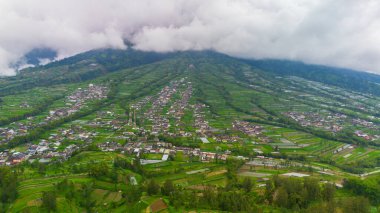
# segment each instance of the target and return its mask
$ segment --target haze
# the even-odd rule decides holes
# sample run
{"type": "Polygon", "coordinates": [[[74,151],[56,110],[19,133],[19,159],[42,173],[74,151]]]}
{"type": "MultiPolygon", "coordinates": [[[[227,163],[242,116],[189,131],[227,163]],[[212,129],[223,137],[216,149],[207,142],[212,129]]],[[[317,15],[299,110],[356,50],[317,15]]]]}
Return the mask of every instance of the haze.
{"type": "Polygon", "coordinates": [[[196,50],[211,49],[234,56],[248,58],[273,58],[299,60],[309,63],[329,65],[380,73],[380,17],[380,2],[373,0],[321,0],[317,1],[297,0],[207,0],[165,0],[161,1],[147,0],[132,1],[124,0],[83,0],[79,1],[69,0],[57,0],[53,1],[43,0],[0,0],[0,75],[14,75],[15,71],[11,65],[21,60],[26,53],[36,48],[50,48],[58,52],[58,59],[96,48],[126,48],[123,40],[129,40],[135,49],[162,52],[181,50],[196,50]]]}

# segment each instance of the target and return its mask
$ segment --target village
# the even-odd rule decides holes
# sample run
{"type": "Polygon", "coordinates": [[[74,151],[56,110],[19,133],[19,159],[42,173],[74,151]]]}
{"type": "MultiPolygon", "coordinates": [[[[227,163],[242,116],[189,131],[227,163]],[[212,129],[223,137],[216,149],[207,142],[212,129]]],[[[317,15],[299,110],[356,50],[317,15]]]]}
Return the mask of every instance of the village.
{"type": "MultiPolygon", "coordinates": [[[[58,46],[46,47],[39,41],[43,53],[47,47],[57,54],[46,64],[43,58],[33,67],[25,67],[29,53],[19,62],[12,57],[12,76],[0,77],[0,177],[1,212],[244,212],[376,212],[380,210],[380,126],[380,74],[357,72],[349,67],[332,67],[328,64],[308,64],[314,61],[291,61],[301,55],[295,51],[292,57],[276,58],[259,57],[260,53],[244,55],[218,47],[232,44],[228,39],[208,48],[203,42],[192,45],[185,42],[165,48],[173,39],[161,35],[163,30],[150,29],[153,25],[143,22],[130,27],[143,30],[136,33],[114,31],[112,23],[105,36],[97,31],[102,22],[85,30],[92,32],[84,48],[67,48],[62,52],[58,46]],[[86,48],[95,42],[100,44],[99,48],[86,48]],[[161,42],[145,42],[154,36],[161,42]],[[365,205],[371,211],[361,211],[365,205]]],[[[114,20],[116,27],[128,26],[129,16],[123,16],[126,20],[114,20]]],[[[268,10],[267,5],[251,3],[242,6],[252,8],[268,10]]],[[[94,7],[90,14],[103,18],[101,11],[103,7],[94,7]]],[[[195,37],[185,29],[184,34],[174,35],[177,39],[195,37]]],[[[125,5],[111,14],[115,17],[130,7],[125,5]]],[[[175,12],[193,15],[176,4],[175,12]]],[[[177,20],[177,24],[165,26],[172,32],[182,20],[177,20]]],[[[25,50],[35,57],[33,47],[29,45],[25,50]]],[[[59,16],[71,15],[63,9],[59,16]]],[[[156,10],[159,3],[147,9],[156,10]]],[[[203,6],[198,12],[208,13],[203,6]]],[[[296,5],[296,9],[305,9],[303,5],[296,5]]],[[[200,9],[191,3],[191,9],[200,9]]],[[[167,19],[157,19],[157,24],[167,19]]],[[[223,13],[225,7],[218,7],[223,13]]]]}
{"type": "MultiPolygon", "coordinates": [[[[159,134],[161,131],[165,134],[169,133],[170,122],[167,116],[162,115],[162,112],[164,108],[169,102],[174,94],[177,92],[177,88],[179,84],[179,82],[175,81],[171,82],[169,86],[164,87],[159,93],[157,98],[156,99],[152,101],[152,106],[149,110],[144,113],[144,119],[146,119],[152,123],[152,125],[151,130],[152,134],[159,134]]],[[[134,114],[134,120],[136,119],[134,114]]]]}
{"type": "Polygon", "coordinates": [[[211,136],[212,134],[212,130],[207,120],[205,119],[204,110],[206,107],[206,105],[204,104],[195,104],[193,108],[194,108],[194,119],[195,119],[194,123],[194,127],[197,128],[196,133],[200,134],[201,135],[211,136]]]}
{"type": "Polygon", "coordinates": [[[253,125],[251,123],[244,121],[234,121],[232,125],[233,128],[244,133],[245,134],[249,136],[256,136],[262,133],[263,129],[261,126],[253,125]]]}
{"type": "MultiPolygon", "coordinates": [[[[49,163],[53,159],[62,160],[66,160],[70,158],[73,153],[80,148],[76,145],[70,145],[66,147],[63,151],[58,151],[56,146],[52,148],[51,144],[44,140],[36,145],[30,145],[25,152],[19,152],[12,150],[13,151],[6,150],[0,153],[0,165],[8,165],[6,166],[16,165],[25,161],[33,162],[36,161],[40,163],[49,163]]],[[[57,145],[56,143],[52,145],[57,145]]]]}
{"type": "MultiPolygon", "coordinates": [[[[14,165],[26,161],[32,161],[36,160],[41,163],[47,163],[54,159],[62,161],[68,159],[74,152],[90,145],[98,135],[97,129],[106,129],[119,132],[96,145],[100,150],[107,152],[119,152],[142,157],[146,154],[162,154],[162,162],[174,156],[177,152],[181,152],[185,155],[203,162],[212,162],[216,160],[225,161],[230,155],[231,151],[219,152],[209,152],[203,151],[199,148],[177,147],[162,141],[149,141],[148,137],[156,137],[161,134],[173,137],[192,137],[194,133],[205,143],[209,143],[206,137],[210,137],[217,142],[236,142],[241,140],[240,136],[224,134],[215,134],[215,130],[210,127],[205,117],[206,104],[197,103],[192,105],[188,103],[192,96],[192,84],[183,79],[172,82],[158,93],[157,97],[148,96],[131,105],[127,118],[123,119],[110,111],[99,111],[95,118],[79,125],[71,125],[64,128],[60,128],[45,139],[41,139],[38,144],[28,144],[25,151],[6,150],[0,154],[0,164],[7,165],[14,165]],[[182,119],[186,110],[193,110],[195,132],[184,132],[182,119]],[[151,129],[143,125],[146,120],[150,123],[151,129]],[[150,104],[152,105],[143,113],[139,113],[150,104]],[[124,145],[113,140],[126,141],[124,145]],[[173,101],[172,99],[177,93],[179,98],[173,101]]],[[[106,98],[107,88],[90,84],[88,89],[79,88],[65,99],[66,107],[51,110],[48,115],[42,122],[44,123],[64,117],[76,112],[86,105],[86,101],[106,98]]],[[[249,136],[257,136],[262,132],[262,128],[243,121],[235,121],[232,128],[249,136]]],[[[22,133],[27,133],[31,126],[21,124],[15,133],[12,129],[4,142],[8,141],[22,133]]],[[[151,163],[156,161],[144,160],[151,163]]]]}
{"type": "Polygon", "coordinates": [[[78,88],[74,93],[70,95],[66,98],[65,103],[66,106],[64,107],[49,111],[49,115],[44,119],[47,122],[54,120],[60,119],[64,117],[68,116],[77,112],[85,106],[87,101],[94,100],[99,100],[104,99],[107,97],[108,91],[107,87],[94,85],[95,84],[89,84],[87,89],[78,88]]]}
{"type": "Polygon", "coordinates": [[[366,140],[372,141],[380,139],[380,135],[365,133],[360,129],[365,128],[372,130],[379,131],[379,126],[374,123],[375,122],[365,120],[360,118],[351,118],[344,114],[334,113],[329,113],[325,114],[310,112],[287,112],[283,114],[291,118],[302,126],[307,127],[311,127],[320,128],[331,132],[336,133],[344,129],[345,126],[355,127],[356,129],[353,133],[358,137],[362,138],[366,140]]]}
{"type": "MultiPolygon", "coordinates": [[[[97,134],[96,133],[88,134],[81,133],[77,134],[73,131],[61,130],[62,134],[50,136],[48,140],[42,140],[37,144],[29,144],[25,152],[20,152],[13,150],[6,150],[0,153],[0,165],[15,165],[27,160],[31,162],[36,160],[41,163],[47,163],[52,161],[53,159],[61,161],[69,159],[74,152],[90,145],[92,140],[90,139],[97,134]],[[59,149],[63,139],[83,140],[85,143],[72,144],[67,146],[63,149],[59,149]]],[[[123,145],[116,142],[108,141],[97,145],[100,151],[109,152],[118,152],[135,156],[140,158],[144,156],[144,154],[162,154],[162,161],[168,160],[170,155],[172,158],[178,152],[183,152],[183,154],[203,162],[212,162],[216,160],[220,160],[225,161],[231,152],[227,151],[224,153],[206,152],[202,151],[198,148],[180,147],[173,146],[171,143],[163,142],[147,142],[145,137],[145,139],[138,140],[143,142],[130,142],[123,145]]],[[[156,163],[161,161],[153,161],[150,163],[156,163]]],[[[130,132],[129,135],[135,135],[134,133],[130,132]]],[[[142,159],[143,162],[146,159],[142,159]]]]}
{"type": "Polygon", "coordinates": [[[347,116],[343,114],[329,113],[325,115],[319,113],[309,112],[287,112],[283,114],[291,118],[297,122],[302,126],[309,126],[319,128],[336,133],[336,132],[342,131],[344,122],[346,122],[347,116]]]}
{"type": "Polygon", "coordinates": [[[41,119],[34,116],[27,117],[25,121],[15,122],[10,124],[6,127],[0,128],[0,144],[6,143],[10,141],[16,137],[25,135],[31,130],[41,126],[46,125],[50,122],[56,120],[61,119],[68,116],[73,114],[79,111],[84,107],[85,107],[87,102],[90,101],[105,99],[107,96],[108,91],[107,87],[89,84],[87,89],[78,88],[75,92],[70,95],[66,97],[65,102],[64,100],[66,106],[52,110],[50,110],[48,115],[41,120],[41,119]]]}
{"type": "MultiPolygon", "coordinates": [[[[34,144],[28,143],[24,151],[6,150],[0,153],[0,165],[16,165],[26,161],[33,162],[48,163],[55,160],[62,161],[68,160],[75,152],[83,150],[90,146],[95,145],[100,152],[115,152],[139,158],[142,165],[174,160],[179,152],[190,161],[209,162],[225,161],[229,158],[237,158],[245,161],[246,165],[273,168],[305,167],[300,163],[264,156],[261,148],[251,148],[255,155],[248,158],[244,156],[238,156],[227,149],[222,150],[216,149],[212,151],[184,146],[176,146],[166,141],[158,140],[159,136],[197,138],[204,144],[212,143],[226,144],[241,143],[246,139],[258,141],[252,144],[267,144],[273,147],[272,155],[280,155],[279,148],[301,148],[309,144],[295,144],[281,137],[280,143],[268,143],[272,140],[264,134],[266,132],[265,127],[241,120],[233,120],[231,124],[233,134],[224,134],[225,130],[221,130],[211,127],[206,118],[208,107],[205,103],[191,102],[193,91],[193,84],[184,78],[171,82],[155,95],[147,96],[131,104],[127,114],[117,114],[111,110],[98,111],[95,117],[78,124],[73,124],[57,129],[46,138],[34,144]],[[193,131],[185,131],[183,120],[185,112],[192,112],[192,125],[193,131]]],[[[90,101],[107,98],[108,88],[89,84],[87,89],[79,88],[65,98],[65,107],[50,110],[48,116],[44,117],[37,125],[32,126],[34,121],[33,117],[28,118],[26,123],[19,122],[11,125],[19,125],[17,129],[0,129],[4,143],[16,136],[26,134],[29,130],[38,126],[70,115],[79,111],[90,101]]],[[[320,128],[334,132],[340,132],[346,123],[350,121],[352,125],[374,129],[378,127],[372,122],[357,118],[350,120],[345,114],[329,113],[325,115],[309,112],[288,112],[284,114],[302,125],[320,128]]],[[[330,151],[333,155],[347,152],[354,149],[354,145],[344,145],[330,151]]],[[[354,134],[372,141],[374,137],[358,129],[354,134]]]]}
{"type": "Polygon", "coordinates": [[[189,104],[193,91],[191,82],[185,82],[184,78],[177,81],[170,82],[169,86],[164,87],[156,96],[155,98],[151,96],[145,98],[132,105],[129,114],[129,119],[128,124],[135,128],[137,127],[136,122],[139,121],[143,124],[140,128],[145,128],[153,135],[157,135],[162,134],[175,137],[189,137],[194,134],[191,132],[187,132],[183,129],[185,125],[182,120],[186,110],[194,109],[194,127],[197,129],[195,133],[203,135],[209,132],[211,129],[207,122],[204,118],[203,111],[206,106],[203,104],[189,104]],[[151,107],[142,112],[142,109],[151,103],[151,107]],[[173,96],[178,96],[179,98],[174,99],[173,96]]]}
{"type": "Polygon", "coordinates": [[[97,145],[103,151],[119,151],[119,152],[135,156],[141,158],[142,161],[147,162],[143,157],[147,154],[162,154],[161,161],[151,161],[151,163],[155,163],[168,160],[170,157],[173,158],[177,152],[183,152],[183,154],[196,161],[198,160],[204,162],[213,162],[216,160],[220,160],[225,161],[230,156],[230,152],[226,151],[225,153],[205,152],[200,150],[200,148],[180,147],[173,146],[171,143],[165,142],[145,142],[147,143],[139,142],[134,142],[128,143],[123,146],[121,144],[113,142],[108,142],[97,145]]]}

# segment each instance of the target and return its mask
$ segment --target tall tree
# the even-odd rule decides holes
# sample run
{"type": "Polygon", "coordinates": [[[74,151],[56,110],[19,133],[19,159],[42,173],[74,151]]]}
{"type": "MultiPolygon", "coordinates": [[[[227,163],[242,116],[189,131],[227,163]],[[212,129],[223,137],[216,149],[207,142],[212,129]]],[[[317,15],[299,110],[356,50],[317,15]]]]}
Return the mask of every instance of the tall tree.
{"type": "Polygon", "coordinates": [[[309,202],[316,200],[319,200],[321,196],[321,192],[318,179],[312,178],[307,178],[305,179],[304,180],[304,188],[306,189],[307,195],[306,200],[309,202]]]}
{"type": "Polygon", "coordinates": [[[173,182],[170,180],[166,180],[162,188],[161,189],[161,193],[164,195],[169,196],[175,189],[173,182]]]}
{"type": "Polygon", "coordinates": [[[125,192],[126,201],[129,203],[133,203],[138,201],[138,199],[139,201],[143,191],[140,187],[133,185],[128,185],[125,192]]]}
{"type": "Polygon", "coordinates": [[[347,199],[343,201],[342,205],[343,209],[343,212],[348,213],[369,213],[370,211],[370,204],[368,199],[364,197],[354,197],[352,198],[347,198],[347,199]]]}
{"type": "Polygon", "coordinates": [[[247,192],[251,192],[253,186],[253,182],[252,182],[251,178],[247,177],[245,177],[242,183],[242,187],[245,191],[245,192],[249,193],[247,192]]]}
{"type": "Polygon", "coordinates": [[[282,207],[287,207],[288,205],[288,194],[285,188],[284,187],[280,187],[280,189],[279,187],[275,193],[275,197],[274,201],[277,206],[282,207]]]}
{"type": "Polygon", "coordinates": [[[46,191],[48,192],[43,192],[42,199],[42,207],[46,209],[48,212],[52,212],[55,211],[57,206],[56,201],[56,196],[55,192],[51,191],[46,191]]]}
{"type": "Polygon", "coordinates": [[[147,185],[147,191],[149,195],[153,195],[158,194],[158,193],[160,189],[160,187],[157,182],[153,179],[149,181],[147,185]]]}
{"type": "Polygon", "coordinates": [[[330,202],[333,201],[335,193],[335,189],[336,190],[334,185],[329,183],[328,183],[323,186],[322,195],[323,200],[328,201],[326,202],[330,202]]]}
{"type": "Polygon", "coordinates": [[[87,183],[83,185],[82,184],[81,194],[81,198],[80,205],[85,208],[87,212],[92,212],[94,205],[95,207],[95,202],[92,198],[91,195],[94,190],[93,188],[93,184],[91,183],[87,183]]]}

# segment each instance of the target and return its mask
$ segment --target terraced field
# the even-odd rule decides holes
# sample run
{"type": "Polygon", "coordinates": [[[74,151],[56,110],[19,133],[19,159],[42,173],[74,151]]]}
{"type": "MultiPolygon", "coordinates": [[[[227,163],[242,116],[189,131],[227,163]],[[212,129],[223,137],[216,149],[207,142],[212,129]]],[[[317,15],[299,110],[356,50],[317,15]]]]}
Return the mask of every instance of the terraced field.
{"type": "MultiPolygon", "coordinates": [[[[208,188],[230,189],[259,200],[268,181],[285,174],[301,174],[319,181],[321,186],[327,182],[340,185],[344,179],[361,178],[365,181],[376,177],[380,164],[380,118],[376,108],[380,105],[380,98],[374,94],[361,92],[300,77],[280,75],[259,68],[242,60],[211,52],[188,52],[173,54],[143,55],[137,59],[124,52],[108,52],[88,53],[68,61],[57,62],[45,67],[35,68],[12,79],[2,80],[0,111],[0,162],[19,176],[14,189],[18,193],[12,201],[8,200],[4,207],[8,212],[44,212],[50,195],[54,197],[56,212],[134,212],[149,211],[152,206],[164,206],[164,212],[189,211],[196,209],[188,201],[178,204],[175,198],[191,198],[200,203],[208,188]],[[43,79],[30,86],[25,81],[31,72],[43,79]],[[252,191],[243,193],[242,184],[248,180],[253,182],[252,191]],[[165,192],[165,186],[180,189],[175,196],[165,192]],[[67,69],[71,69],[69,77],[58,77],[58,73],[68,73],[67,69]],[[52,70],[57,73],[41,77],[52,70]]],[[[258,209],[282,212],[281,208],[257,201],[258,209]]],[[[354,196],[356,192],[338,188],[344,198],[354,196]]],[[[208,205],[200,204],[199,209],[213,210],[208,205]]],[[[373,209],[378,204],[372,202],[373,209]]]]}

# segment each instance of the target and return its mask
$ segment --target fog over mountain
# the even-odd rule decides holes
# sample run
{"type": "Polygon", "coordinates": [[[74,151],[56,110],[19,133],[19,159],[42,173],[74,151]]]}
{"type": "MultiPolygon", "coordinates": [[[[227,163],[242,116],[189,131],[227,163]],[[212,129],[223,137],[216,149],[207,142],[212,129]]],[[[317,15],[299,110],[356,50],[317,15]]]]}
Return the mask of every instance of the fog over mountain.
{"type": "Polygon", "coordinates": [[[165,0],[161,1],[147,0],[132,1],[128,0],[80,0],[57,0],[53,1],[43,0],[0,0],[0,75],[15,75],[13,64],[21,62],[24,55],[37,48],[48,48],[57,52],[56,60],[95,48],[126,48],[124,41],[129,39],[135,49],[164,52],[179,50],[196,50],[211,49],[234,56],[248,58],[274,58],[300,60],[305,62],[344,67],[380,73],[380,2],[375,0],[322,0],[318,1],[298,0],[208,0],[165,0]]]}

